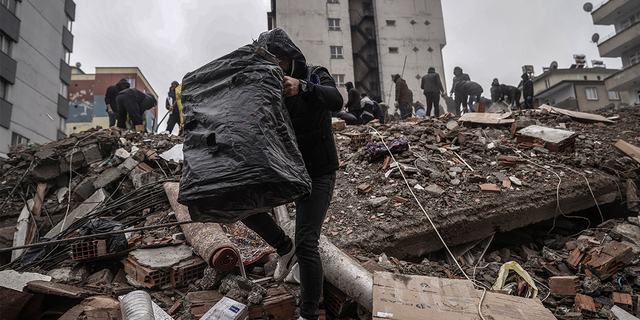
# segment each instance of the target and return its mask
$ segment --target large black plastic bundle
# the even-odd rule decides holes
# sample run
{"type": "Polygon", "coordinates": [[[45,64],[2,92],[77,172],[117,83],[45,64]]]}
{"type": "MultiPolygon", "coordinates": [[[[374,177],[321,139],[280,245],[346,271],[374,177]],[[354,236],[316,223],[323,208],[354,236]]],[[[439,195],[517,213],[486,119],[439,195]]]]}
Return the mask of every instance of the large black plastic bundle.
{"type": "Polygon", "coordinates": [[[182,97],[185,139],[183,147],[184,159],[178,202],[188,206],[192,220],[204,222],[232,223],[255,213],[308,196],[311,190],[311,182],[296,143],[295,137],[282,95],[282,85],[283,73],[274,57],[256,44],[244,46],[185,75],[182,85],[182,97]]]}

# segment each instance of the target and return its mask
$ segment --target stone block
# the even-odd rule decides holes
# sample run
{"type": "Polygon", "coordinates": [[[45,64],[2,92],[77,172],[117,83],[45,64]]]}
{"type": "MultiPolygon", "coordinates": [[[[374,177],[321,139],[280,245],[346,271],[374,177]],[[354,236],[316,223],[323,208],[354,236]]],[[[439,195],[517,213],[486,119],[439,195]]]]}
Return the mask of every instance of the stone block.
{"type": "Polygon", "coordinates": [[[139,162],[130,157],[131,158],[128,158],[120,165],[117,167],[123,172],[121,173],[125,174],[137,167],[139,162]]]}
{"type": "Polygon", "coordinates": [[[97,144],[92,144],[94,145],[89,145],[84,147],[81,149],[85,159],[86,163],[89,165],[96,162],[101,161],[103,158],[100,150],[97,144]]]}
{"type": "Polygon", "coordinates": [[[94,184],[94,188],[97,189],[103,188],[109,185],[123,176],[123,173],[117,168],[111,167],[113,168],[109,168],[101,173],[99,177],[92,183],[94,184]]]}
{"type": "Polygon", "coordinates": [[[137,167],[129,173],[129,175],[133,183],[135,188],[139,188],[143,186],[159,180],[165,177],[154,172],[147,172],[137,167]]]}
{"type": "Polygon", "coordinates": [[[109,195],[104,189],[98,189],[92,196],[87,199],[79,206],[71,212],[69,214],[65,220],[61,221],[46,234],[45,237],[50,238],[57,235],[68,227],[78,218],[82,217],[93,210],[96,206],[100,205],[103,201],[107,199],[109,195]]]}
{"type": "Polygon", "coordinates": [[[91,196],[95,191],[95,189],[93,181],[95,177],[91,176],[90,176],[81,181],[74,189],[73,192],[77,195],[84,200],[85,200],[91,196]]]}

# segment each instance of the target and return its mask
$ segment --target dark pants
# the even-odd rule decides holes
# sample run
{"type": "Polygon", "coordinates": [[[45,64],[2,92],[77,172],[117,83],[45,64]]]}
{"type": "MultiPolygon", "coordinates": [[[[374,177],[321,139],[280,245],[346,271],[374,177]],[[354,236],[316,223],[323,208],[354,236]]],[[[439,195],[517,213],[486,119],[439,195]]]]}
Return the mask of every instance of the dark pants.
{"type": "Polygon", "coordinates": [[[136,100],[128,95],[121,94],[117,96],[118,116],[117,127],[122,128],[126,128],[126,124],[127,114],[128,114],[133,126],[139,125],[143,124],[140,109],[136,100]]]}
{"type": "MultiPolygon", "coordinates": [[[[301,292],[300,315],[307,319],[318,319],[319,313],[318,307],[324,278],[321,258],[318,249],[319,240],[324,219],[332,197],[336,176],[335,172],[312,179],[312,191],[310,196],[296,202],[296,217],[295,238],[296,250],[300,271],[301,292]]],[[[257,233],[281,255],[286,254],[290,242],[289,238],[267,213],[259,213],[241,220],[245,225],[257,233]]]]}
{"type": "Polygon", "coordinates": [[[532,97],[525,97],[524,102],[524,109],[533,109],[533,101],[532,97]]]}
{"type": "Polygon", "coordinates": [[[351,114],[356,118],[356,124],[362,124],[363,122],[362,118],[361,120],[361,115],[363,111],[362,109],[358,109],[349,111],[347,111],[351,114]]]}
{"type": "Polygon", "coordinates": [[[520,91],[516,91],[511,98],[511,103],[515,103],[518,109],[522,108],[521,107],[520,101],[521,93],[520,91]]]}
{"type": "Polygon", "coordinates": [[[117,111],[114,110],[114,112],[115,113],[107,115],[109,116],[109,127],[111,127],[115,126],[118,118],[118,114],[117,111]]]}
{"type": "Polygon", "coordinates": [[[425,92],[426,102],[426,114],[427,116],[431,116],[431,111],[433,107],[434,110],[434,115],[439,118],[439,93],[437,92],[427,92],[426,94],[425,92]]]}
{"type": "Polygon", "coordinates": [[[167,126],[166,130],[170,133],[171,133],[174,127],[179,121],[179,114],[176,114],[172,113],[169,117],[168,121],[167,122],[167,126]]]}
{"type": "Polygon", "coordinates": [[[406,102],[399,102],[398,105],[398,107],[400,111],[401,119],[404,120],[410,116],[410,113],[408,107],[408,103],[406,102]]]}
{"type": "Polygon", "coordinates": [[[456,93],[455,101],[455,105],[456,115],[460,115],[460,108],[462,105],[463,112],[466,113],[468,112],[467,103],[468,96],[464,95],[460,95],[456,93]]]}

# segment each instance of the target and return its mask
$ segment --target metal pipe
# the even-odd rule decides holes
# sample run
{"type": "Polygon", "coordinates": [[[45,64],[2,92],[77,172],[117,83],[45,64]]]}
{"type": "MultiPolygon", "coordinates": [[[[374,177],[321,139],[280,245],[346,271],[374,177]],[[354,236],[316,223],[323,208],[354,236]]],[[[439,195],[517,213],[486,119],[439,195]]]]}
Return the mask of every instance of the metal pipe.
{"type": "Polygon", "coordinates": [[[95,234],[90,235],[57,240],[46,242],[32,244],[7,248],[0,249],[0,253],[19,249],[35,247],[47,245],[58,244],[72,242],[79,240],[93,239],[99,237],[112,235],[124,233],[141,231],[145,230],[176,226],[181,225],[196,223],[195,221],[179,221],[175,222],[144,227],[120,230],[103,233],[95,234]]]}
{"type": "Polygon", "coordinates": [[[152,302],[150,295],[146,292],[141,290],[137,290],[131,292],[127,294],[121,299],[120,304],[121,312],[123,320],[155,320],[152,302]]]}
{"type": "MultiPolygon", "coordinates": [[[[322,261],[325,278],[335,286],[368,310],[373,311],[373,275],[367,270],[347,255],[334,245],[322,234],[319,241],[319,251],[322,261]]],[[[290,219],[288,212],[285,206],[279,206],[273,209],[278,222],[281,227],[290,237],[294,238],[295,228],[295,222],[290,219]]]]}

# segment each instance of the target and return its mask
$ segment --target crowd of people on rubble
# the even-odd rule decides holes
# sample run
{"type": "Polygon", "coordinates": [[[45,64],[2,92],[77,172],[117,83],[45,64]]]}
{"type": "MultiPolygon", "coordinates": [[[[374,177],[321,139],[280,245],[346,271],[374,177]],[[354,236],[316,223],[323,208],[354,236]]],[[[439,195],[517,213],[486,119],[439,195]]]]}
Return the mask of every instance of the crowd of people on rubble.
{"type": "Polygon", "coordinates": [[[393,115],[388,114],[389,105],[381,101],[379,97],[371,98],[368,93],[360,93],[350,81],[345,84],[348,100],[341,111],[332,113],[334,117],[344,120],[347,125],[355,125],[366,124],[376,119],[382,123],[393,121],[406,120],[409,116],[422,117],[432,115],[438,117],[445,111],[458,115],[469,112],[484,112],[486,106],[496,103],[505,103],[508,108],[527,109],[533,109],[533,85],[529,73],[525,72],[521,75],[522,80],[517,86],[507,85],[494,78],[490,88],[491,99],[485,98],[481,95],[484,91],[480,84],[471,80],[470,76],[466,73],[460,67],[456,66],[453,71],[454,75],[452,87],[448,96],[444,89],[439,75],[434,67],[430,67],[427,73],[421,79],[421,86],[426,102],[426,107],[419,101],[414,101],[412,92],[405,81],[399,74],[395,74],[392,79],[395,84],[395,104],[396,110],[393,115]],[[446,108],[439,104],[441,98],[445,102],[446,108]],[[520,101],[522,96],[523,106],[520,101]]]}

